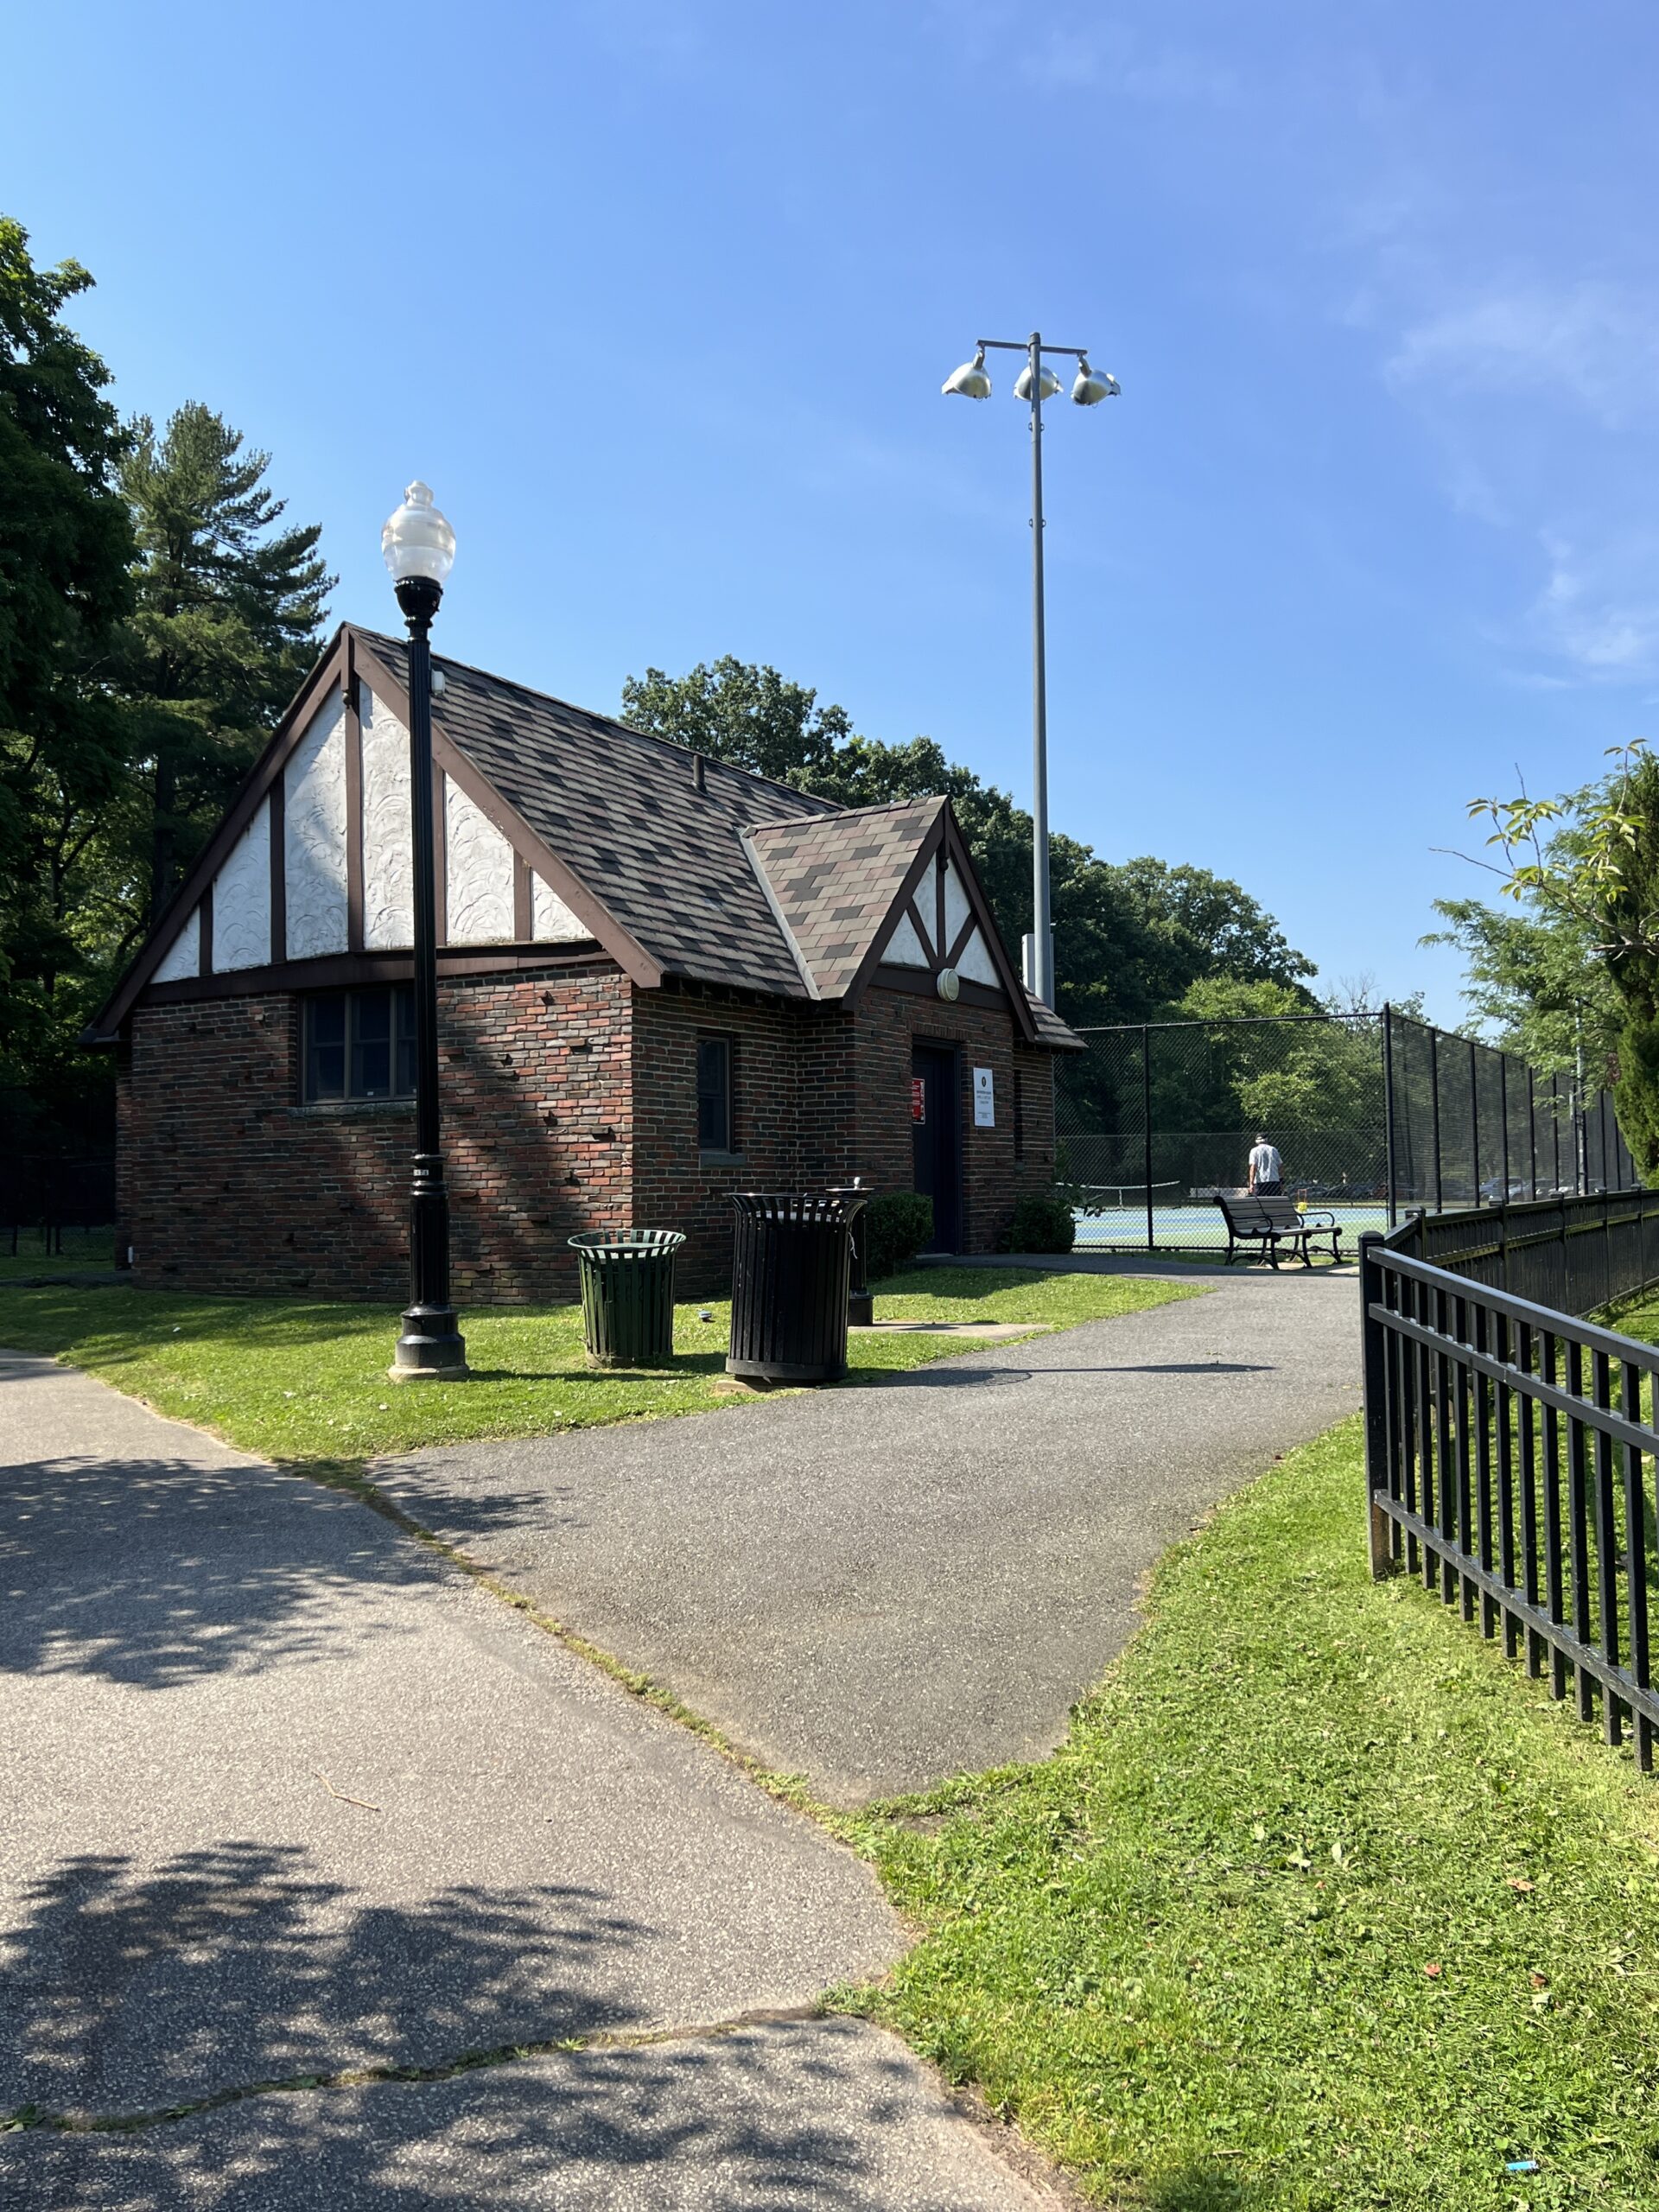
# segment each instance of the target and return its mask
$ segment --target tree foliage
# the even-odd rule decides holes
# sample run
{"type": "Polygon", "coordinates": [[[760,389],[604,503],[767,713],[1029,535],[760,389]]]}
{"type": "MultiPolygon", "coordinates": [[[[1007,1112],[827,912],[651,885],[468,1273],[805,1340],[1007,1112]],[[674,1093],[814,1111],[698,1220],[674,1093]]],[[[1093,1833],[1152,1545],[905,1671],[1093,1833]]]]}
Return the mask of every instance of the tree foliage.
{"type": "Polygon", "coordinates": [[[109,1085],[108,1056],[84,1054],[78,1035],[149,921],[198,851],[315,653],[329,578],[317,551],[318,529],[283,524],[283,504],[264,484],[267,460],[205,404],[181,406],[160,435],[147,419],[124,428],[107,397],[109,370],[63,321],[62,310],[92,280],[76,264],[36,270],[21,226],[0,218],[0,1084],[63,1103],[109,1085]]]}
{"type": "Polygon", "coordinates": [[[315,657],[332,578],[318,552],[318,525],[279,527],[286,505],[265,484],[270,455],[245,448],[242,435],[202,403],[188,403],[175,413],[160,437],[149,418],[138,419],[118,475],[137,534],[136,607],[125,632],[118,680],[130,704],[145,785],[137,810],[147,849],[129,849],[130,875],[147,883],[147,915],[153,919],[219,818],[315,657]]]}
{"type": "Polygon", "coordinates": [[[0,1083],[56,1077],[83,998],[89,953],[78,916],[91,845],[119,794],[130,762],[130,728],[111,685],[111,652],[131,599],[132,526],[115,480],[126,441],[105,391],[111,378],[104,363],[62,321],[61,308],[92,282],[78,264],[35,269],[21,225],[0,217],[0,1083]]]}
{"type": "Polygon", "coordinates": [[[1554,798],[1481,799],[1471,804],[1471,817],[1493,823],[1487,846],[1501,856],[1487,865],[1501,878],[1503,893],[1524,908],[1521,918],[1459,918],[1457,901],[1442,906],[1469,950],[1472,988],[1525,1000],[1535,1032],[1555,1038],[1559,1065],[1572,1065],[1567,1041],[1591,1058],[1590,1078],[1599,1081],[1604,1071],[1593,1061],[1612,1044],[1605,1071],[1612,1077],[1620,1126],[1635,1162],[1650,1183],[1659,1184],[1659,766],[1643,741],[1608,750],[1615,766],[1604,779],[1554,798]]]}
{"type": "MultiPolygon", "coordinates": [[[[1014,957],[1032,919],[1032,817],[1005,792],[946,757],[940,745],[925,735],[895,745],[858,734],[840,706],[819,706],[815,690],[728,656],[675,678],[655,668],[623,685],[622,712],[635,726],[851,808],[943,794],[950,798],[985,886],[1004,944],[1014,957]]],[[[1076,1025],[1150,1020],[1202,977],[1221,974],[1281,985],[1306,1007],[1313,964],[1290,946],[1275,922],[1236,884],[1202,869],[1143,857],[1120,866],[1102,861],[1087,844],[1059,833],[1051,838],[1051,896],[1056,944],[1058,1011],[1076,1025]]]]}

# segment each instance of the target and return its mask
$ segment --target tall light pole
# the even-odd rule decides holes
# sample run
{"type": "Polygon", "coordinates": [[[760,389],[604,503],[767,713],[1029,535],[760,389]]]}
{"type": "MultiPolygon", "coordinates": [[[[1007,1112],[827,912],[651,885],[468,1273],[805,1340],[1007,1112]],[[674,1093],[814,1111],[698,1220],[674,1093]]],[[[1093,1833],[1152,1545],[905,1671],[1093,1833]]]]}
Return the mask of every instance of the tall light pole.
{"type": "Polygon", "coordinates": [[[1062,390],[1060,378],[1043,364],[1044,353],[1074,358],[1079,365],[1070,395],[1075,404],[1090,407],[1121,391],[1115,377],[1091,370],[1085,348],[1047,345],[1035,331],[1024,342],[976,339],[975,359],[957,369],[942,387],[944,394],[984,400],[993,389],[984,362],[988,348],[1026,353],[1028,359],[1013,387],[1015,398],[1029,401],[1033,473],[1033,923],[1025,980],[1028,987],[1048,1006],[1054,1003],[1054,971],[1049,873],[1042,463],[1042,404],[1062,390]]]}
{"type": "Polygon", "coordinates": [[[454,562],[455,535],[425,484],[416,481],[383,530],[381,547],[408,629],[416,1040],[416,1140],[410,1211],[410,1294],[389,1375],[393,1381],[466,1379],[466,1347],[450,1299],[448,1211],[442,1156],[437,1030],[434,807],[429,630],[454,562]]]}

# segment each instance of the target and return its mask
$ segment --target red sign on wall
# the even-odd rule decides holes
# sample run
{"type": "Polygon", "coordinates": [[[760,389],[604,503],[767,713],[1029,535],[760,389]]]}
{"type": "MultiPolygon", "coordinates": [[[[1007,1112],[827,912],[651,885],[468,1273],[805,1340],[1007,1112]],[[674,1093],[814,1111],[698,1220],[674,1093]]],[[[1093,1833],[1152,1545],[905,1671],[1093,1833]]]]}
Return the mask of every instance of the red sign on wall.
{"type": "Polygon", "coordinates": [[[925,1084],[924,1077],[912,1076],[911,1082],[911,1109],[912,1123],[925,1124],[925,1084]]]}

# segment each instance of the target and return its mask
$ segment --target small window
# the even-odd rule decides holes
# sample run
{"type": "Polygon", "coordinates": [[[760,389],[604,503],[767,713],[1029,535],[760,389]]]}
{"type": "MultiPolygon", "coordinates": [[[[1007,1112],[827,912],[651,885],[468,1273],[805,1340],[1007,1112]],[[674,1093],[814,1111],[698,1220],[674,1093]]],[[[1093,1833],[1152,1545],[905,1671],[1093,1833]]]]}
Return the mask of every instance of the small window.
{"type": "Polygon", "coordinates": [[[698,1147],[703,1152],[729,1154],[734,1151],[732,1101],[732,1040],[728,1037],[702,1036],[697,1040],[697,1071],[698,1147]]]}
{"type": "Polygon", "coordinates": [[[304,1097],[307,1103],[411,1097],[415,1089],[414,997],[410,986],[388,986],[312,995],[305,1002],[304,1097]]]}

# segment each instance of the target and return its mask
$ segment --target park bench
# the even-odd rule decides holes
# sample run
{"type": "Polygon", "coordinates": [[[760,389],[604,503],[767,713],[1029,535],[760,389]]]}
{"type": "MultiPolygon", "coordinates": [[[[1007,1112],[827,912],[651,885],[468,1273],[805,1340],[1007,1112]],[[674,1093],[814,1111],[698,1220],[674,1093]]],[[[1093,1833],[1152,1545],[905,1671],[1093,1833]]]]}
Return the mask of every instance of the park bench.
{"type": "Polygon", "coordinates": [[[1222,1211],[1228,1231],[1227,1264],[1230,1265],[1239,1250],[1261,1252],[1276,1270],[1281,1248],[1287,1248],[1293,1256],[1300,1256],[1306,1267],[1312,1267],[1312,1242],[1329,1237],[1332,1261],[1340,1262],[1340,1227],[1334,1214],[1325,1210],[1304,1215],[1293,1198],[1216,1192],[1216,1202],[1222,1211]]]}

